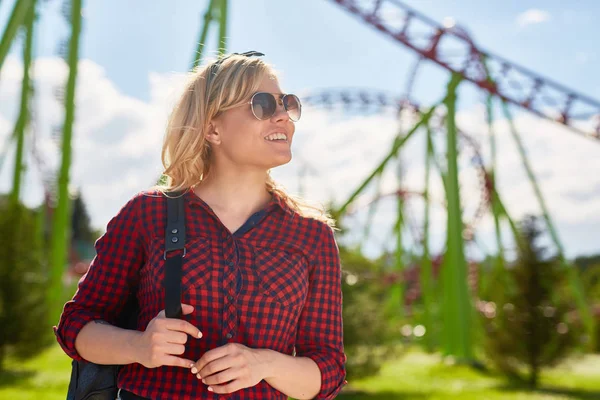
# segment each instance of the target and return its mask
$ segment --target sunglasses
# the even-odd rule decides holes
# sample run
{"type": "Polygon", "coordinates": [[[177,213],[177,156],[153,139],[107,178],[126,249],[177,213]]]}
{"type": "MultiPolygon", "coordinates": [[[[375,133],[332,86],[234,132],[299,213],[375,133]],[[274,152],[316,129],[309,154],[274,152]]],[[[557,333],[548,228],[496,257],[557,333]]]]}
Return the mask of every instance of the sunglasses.
{"type": "Polygon", "coordinates": [[[301,104],[299,98],[293,94],[279,94],[275,95],[271,93],[263,92],[259,92],[254,94],[248,104],[250,104],[253,115],[259,120],[266,120],[271,118],[276,113],[278,104],[282,104],[289,117],[293,122],[297,122],[301,116],[301,104]]]}

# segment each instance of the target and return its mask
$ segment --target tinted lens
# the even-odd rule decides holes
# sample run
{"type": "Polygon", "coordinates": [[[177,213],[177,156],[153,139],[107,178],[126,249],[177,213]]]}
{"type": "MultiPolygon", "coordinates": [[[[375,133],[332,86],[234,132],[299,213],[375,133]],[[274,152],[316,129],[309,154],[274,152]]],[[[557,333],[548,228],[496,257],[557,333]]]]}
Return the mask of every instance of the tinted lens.
{"type": "Polygon", "coordinates": [[[299,99],[296,95],[288,94],[283,97],[283,101],[285,109],[286,109],[291,120],[295,122],[299,120],[301,116],[301,104],[299,99]]]}
{"type": "Polygon", "coordinates": [[[253,113],[257,119],[262,120],[268,119],[274,115],[277,106],[276,101],[274,96],[269,93],[261,93],[263,92],[254,94],[252,101],[252,109],[253,113]]]}

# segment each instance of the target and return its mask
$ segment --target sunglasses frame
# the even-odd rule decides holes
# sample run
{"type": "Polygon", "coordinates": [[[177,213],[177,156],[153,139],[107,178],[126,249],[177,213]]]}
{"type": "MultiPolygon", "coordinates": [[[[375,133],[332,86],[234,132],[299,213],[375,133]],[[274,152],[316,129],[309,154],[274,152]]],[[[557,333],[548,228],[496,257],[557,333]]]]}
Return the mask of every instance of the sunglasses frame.
{"type": "Polygon", "coordinates": [[[278,94],[276,95],[272,93],[266,92],[256,92],[252,97],[250,101],[245,104],[251,104],[251,109],[252,113],[256,119],[261,121],[269,119],[277,112],[277,108],[279,104],[277,97],[281,100],[281,103],[288,116],[289,119],[294,122],[298,122],[300,120],[302,113],[302,107],[301,102],[298,96],[294,94],[278,94]],[[276,107],[274,111],[270,116],[263,118],[259,118],[256,114],[254,110],[254,98],[260,94],[266,94],[272,96],[276,103],[276,107]],[[299,112],[298,119],[294,120],[290,115],[290,113],[286,105],[285,98],[288,96],[293,96],[297,101],[299,112]]]}

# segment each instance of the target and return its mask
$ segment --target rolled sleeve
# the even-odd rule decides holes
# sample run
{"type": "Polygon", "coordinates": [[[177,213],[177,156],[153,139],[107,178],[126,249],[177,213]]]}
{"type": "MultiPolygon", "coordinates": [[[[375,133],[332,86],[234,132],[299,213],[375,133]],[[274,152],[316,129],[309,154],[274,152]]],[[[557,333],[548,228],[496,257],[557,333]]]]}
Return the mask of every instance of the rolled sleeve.
{"type": "Polygon", "coordinates": [[[345,364],[346,360],[343,345],[341,270],[339,251],[332,229],[323,223],[314,254],[310,261],[309,284],[309,293],[300,318],[296,340],[296,355],[309,358],[315,361],[321,372],[321,388],[315,399],[331,399],[335,398],[346,382],[345,364]]]}
{"type": "Polygon", "coordinates": [[[79,281],[77,290],[73,298],[65,304],[58,325],[53,327],[58,343],[67,355],[76,360],[84,360],[75,349],[75,339],[83,327],[91,321],[101,319],[115,324],[116,318],[126,302],[132,287],[136,284],[139,268],[145,260],[144,248],[139,229],[139,205],[141,193],[131,199],[108,223],[106,233],[95,242],[96,255],[91,263],[87,273],[79,281]]]}

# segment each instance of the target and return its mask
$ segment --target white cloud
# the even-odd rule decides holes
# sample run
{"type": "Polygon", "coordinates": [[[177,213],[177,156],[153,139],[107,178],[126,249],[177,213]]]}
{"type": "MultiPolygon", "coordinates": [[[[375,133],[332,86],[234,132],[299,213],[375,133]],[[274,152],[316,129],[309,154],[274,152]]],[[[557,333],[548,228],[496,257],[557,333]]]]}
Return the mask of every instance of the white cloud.
{"type": "MultiPolygon", "coordinates": [[[[146,102],[126,96],[110,81],[100,66],[85,60],[81,62],[77,93],[77,117],[73,142],[74,156],[71,178],[74,184],[82,189],[94,226],[104,228],[107,222],[134,193],[152,185],[160,172],[160,149],[167,116],[184,79],[181,75],[151,73],[149,77],[151,98],[146,102]]],[[[340,205],[371,172],[389,151],[399,125],[393,115],[358,116],[307,107],[294,139],[294,161],[274,170],[274,177],[291,191],[297,193],[302,185],[305,197],[313,201],[326,202],[333,198],[340,205]]],[[[569,255],[599,250],[594,238],[600,235],[600,159],[596,156],[598,144],[574,134],[562,126],[525,114],[514,117],[545,199],[569,255]]],[[[503,200],[511,215],[517,220],[527,213],[539,213],[539,208],[505,121],[499,119],[495,124],[498,152],[498,185],[503,200]]],[[[49,164],[58,165],[58,151],[50,139],[51,127],[62,121],[62,105],[53,98],[53,88],[66,80],[66,67],[57,59],[39,59],[36,64],[38,144],[49,164]]],[[[402,150],[403,187],[412,192],[422,192],[424,188],[424,131],[418,131],[402,150]]],[[[0,93],[0,106],[0,141],[11,129],[15,108],[9,105],[18,98],[20,76],[18,60],[9,57],[5,63],[0,93]]],[[[461,194],[466,221],[471,220],[480,202],[482,187],[471,161],[473,153],[467,146],[459,159],[461,194]]],[[[396,218],[394,197],[389,197],[382,202],[371,231],[374,235],[370,245],[371,255],[391,240],[389,233],[396,218]]],[[[432,241],[439,250],[445,235],[446,214],[444,206],[445,196],[437,172],[432,171],[432,241]]],[[[482,107],[459,111],[457,118],[459,126],[479,141],[485,160],[489,160],[487,131],[482,107]]],[[[42,193],[39,177],[32,167],[26,178],[24,196],[28,204],[40,203],[42,193]]],[[[407,201],[407,217],[418,232],[422,223],[423,201],[419,195],[411,195],[407,201]]],[[[494,249],[493,222],[488,213],[476,226],[479,240],[489,249],[494,249]]],[[[383,176],[383,193],[389,193],[398,188],[396,167],[390,167],[383,176]]],[[[364,206],[350,219],[355,227],[352,237],[360,238],[367,211],[364,206]]],[[[10,158],[0,176],[0,191],[5,192],[10,188],[12,167],[10,158]]],[[[438,154],[442,156],[446,137],[440,132],[435,139],[438,154]]],[[[363,205],[372,199],[375,189],[371,186],[357,203],[363,205]]],[[[408,231],[405,243],[413,245],[408,231]]],[[[406,121],[404,129],[415,121],[406,121]]]]}
{"type": "Polygon", "coordinates": [[[549,21],[551,17],[549,13],[546,11],[538,9],[530,9],[518,15],[516,19],[516,22],[519,27],[524,27],[530,25],[537,24],[549,21]]]}
{"type": "MultiPolygon", "coordinates": [[[[149,103],[122,94],[108,78],[102,67],[88,60],[80,61],[76,98],[77,104],[73,140],[73,162],[71,170],[71,180],[74,186],[80,187],[88,206],[94,227],[103,227],[131,195],[152,185],[161,173],[160,148],[169,110],[164,105],[169,94],[164,81],[177,80],[172,76],[150,76],[150,81],[153,85],[153,97],[149,103]]],[[[61,60],[54,58],[39,58],[35,64],[36,98],[35,103],[38,148],[48,166],[57,168],[59,162],[58,149],[51,139],[52,128],[61,124],[64,114],[62,103],[54,97],[56,87],[63,87],[67,76],[67,68],[61,60]]],[[[0,120],[14,120],[15,108],[20,90],[18,86],[21,78],[19,71],[20,62],[9,56],[2,71],[2,84],[0,88],[0,106],[0,120]]],[[[26,202],[31,205],[39,204],[42,197],[41,178],[32,167],[26,177],[23,195],[26,202]]],[[[9,190],[11,183],[12,157],[8,158],[0,178],[0,190],[4,192],[9,190]]],[[[1,122],[2,135],[6,134],[5,123],[1,122]]]]}

